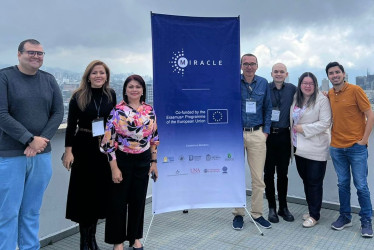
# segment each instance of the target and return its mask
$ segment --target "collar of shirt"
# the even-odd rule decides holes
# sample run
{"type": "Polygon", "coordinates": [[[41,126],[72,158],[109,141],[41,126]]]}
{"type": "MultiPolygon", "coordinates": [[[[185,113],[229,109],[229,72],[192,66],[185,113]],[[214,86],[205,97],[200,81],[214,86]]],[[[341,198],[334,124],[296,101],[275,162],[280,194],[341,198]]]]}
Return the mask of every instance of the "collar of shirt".
{"type": "MultiPolygon", "coordinates": [[[[271,82],[271,89],[273,90],[274,89],[278,90],[277,88],[275,83],[273,82],[271,82]]],[[[281,90],[285,87],[285,85],[283,81],[281,88],[282,89],[278,89],[281,90]]]]}
{"type": "Polygon", "coordinates": [[[242,73],[241,76],[241,81],[247,89],[251,92],[256,88],[257,84],[256,84],[258,79],[256,78],[258,78],[257,75],[255,75],[251,83],[248,83],[245,79],[244,75],[242,73]]]}
{"type": "Polygon", "coordinates": [[[245,79],[244,75],[242,73],[241,76],[241,81],[246,84],[250,84],[258,82],[257,81],[257,75],[255,75],[251,83],[248,83],[245,79]]]}
{"type": "Polygon", "coordinates": [[[342,84],[344,84],[342,88],[338,91],[333,90],[335,91],[333,92],[343,92],[347,89],[349,84],[347,83],[349,82],[344,81],[344,83],[342,84]]]}

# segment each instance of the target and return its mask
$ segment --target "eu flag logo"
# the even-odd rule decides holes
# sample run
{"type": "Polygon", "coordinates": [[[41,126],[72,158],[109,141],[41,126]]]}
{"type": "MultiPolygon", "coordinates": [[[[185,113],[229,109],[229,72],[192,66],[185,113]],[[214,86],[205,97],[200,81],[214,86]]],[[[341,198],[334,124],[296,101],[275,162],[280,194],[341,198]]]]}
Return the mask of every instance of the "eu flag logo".
{"type": "Polygon", "coordinates": [[[227,124],[228,122],[228,110],[226,109],[209,109],[207,110],[208,118],[208,124],[227,124]]]}

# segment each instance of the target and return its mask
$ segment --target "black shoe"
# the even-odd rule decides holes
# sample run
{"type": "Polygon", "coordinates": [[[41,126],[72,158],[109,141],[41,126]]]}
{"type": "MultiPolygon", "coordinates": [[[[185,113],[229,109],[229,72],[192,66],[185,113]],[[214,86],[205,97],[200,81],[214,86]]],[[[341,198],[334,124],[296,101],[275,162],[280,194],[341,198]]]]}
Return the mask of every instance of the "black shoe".
{"type": "Polygon", "coordinates": [[[290,212],[287,207],[283,208],[280,208],[278,211],[278,215],[282,217],[283,217],[284,220],[290,222],[294,221],[294,217],[290,212]]]}
{"type": "Polygon", "coordinates": [[[278,214],[277,216],[276,209],[274,208],[269,208],[268,219],[271,223],[278,223],[279,221],[278,214]]]}

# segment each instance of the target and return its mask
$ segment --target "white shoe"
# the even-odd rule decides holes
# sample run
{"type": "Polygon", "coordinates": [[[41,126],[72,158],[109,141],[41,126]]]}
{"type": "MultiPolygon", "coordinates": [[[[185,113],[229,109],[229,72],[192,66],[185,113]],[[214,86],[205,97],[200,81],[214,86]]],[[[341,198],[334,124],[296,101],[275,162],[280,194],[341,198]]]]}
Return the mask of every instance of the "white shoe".
{"type": "Polygon", "coordinates": [[[308,219],[310,216],[310,214],[308,213],[304,214],[303,214],[302,218],[304,221],[308,219]]]}
{"type": "Polygon", "coordinates": [[[309,228],[313,227],[318,223],[314,218],[310,217],[308,218],[304,221],[302,225],[304,226],[302,227],[309,228]]]}

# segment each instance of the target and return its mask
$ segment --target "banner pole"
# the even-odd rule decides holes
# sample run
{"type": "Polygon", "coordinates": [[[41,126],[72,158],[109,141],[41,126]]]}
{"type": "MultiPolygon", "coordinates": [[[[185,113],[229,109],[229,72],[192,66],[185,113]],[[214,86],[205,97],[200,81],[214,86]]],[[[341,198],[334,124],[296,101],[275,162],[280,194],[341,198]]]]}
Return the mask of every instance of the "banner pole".
{"type": "Polygon", "coordinates": [[[145,245],[147,238],[149,232],[153,221],[155,215],[153,213],[151,221],[146,234],[144,240],[143,245],[145,245]]]}
{"type": "Polygon", "coordinates": [[[256,222],[255,222],[253,218],[249,212],[246,207],[244,208],[251,219],[253,223],[254,223],[261,235],[262,236],[264,236],[263,232],[261,230],[258,226],[256,222]]]}

